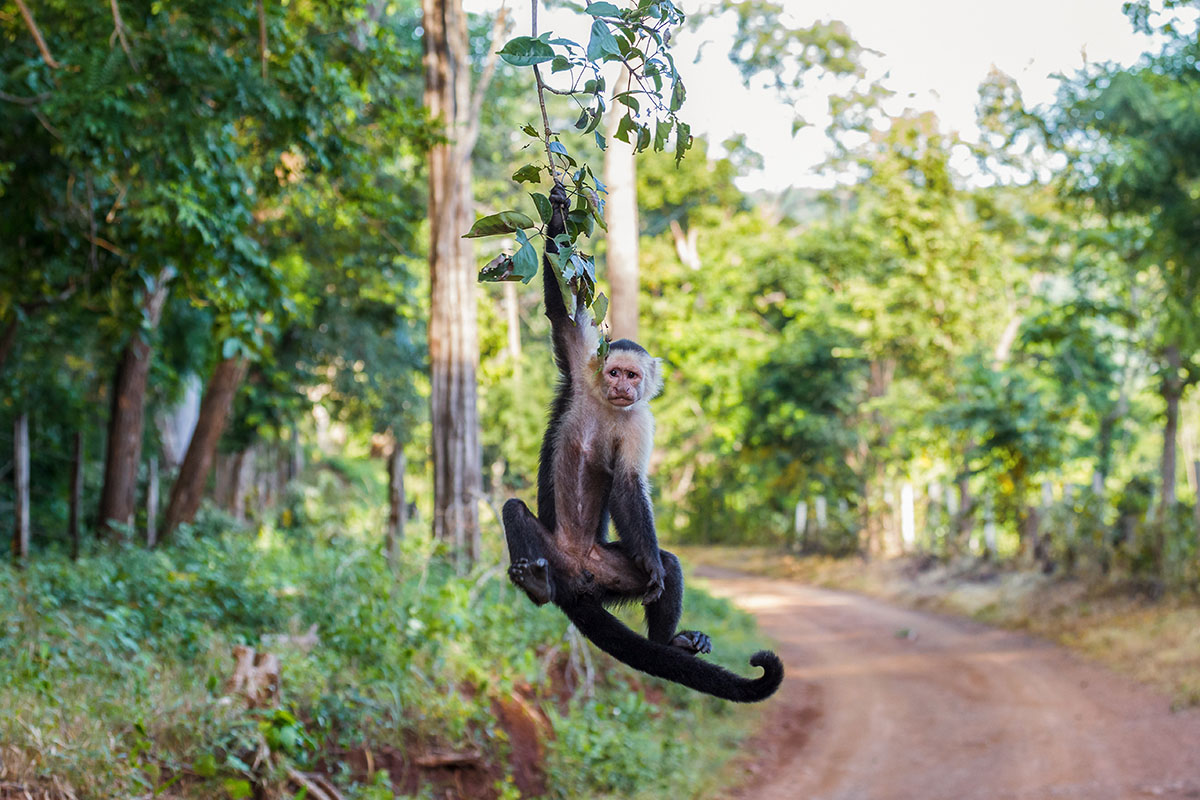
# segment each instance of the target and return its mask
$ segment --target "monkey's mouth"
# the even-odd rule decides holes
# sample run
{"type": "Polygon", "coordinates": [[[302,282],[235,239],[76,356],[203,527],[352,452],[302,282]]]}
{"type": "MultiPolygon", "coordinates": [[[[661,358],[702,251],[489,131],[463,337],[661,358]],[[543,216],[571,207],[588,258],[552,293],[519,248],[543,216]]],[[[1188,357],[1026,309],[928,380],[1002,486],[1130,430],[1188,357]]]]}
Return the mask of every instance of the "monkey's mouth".
{"type": "Polygon", "coordinates": [[[633,398],[626,396],[615,395],[617,396],[610,396],[609,400],[612,405],[622,408],[629,407],[635,402],[633,398]]]}

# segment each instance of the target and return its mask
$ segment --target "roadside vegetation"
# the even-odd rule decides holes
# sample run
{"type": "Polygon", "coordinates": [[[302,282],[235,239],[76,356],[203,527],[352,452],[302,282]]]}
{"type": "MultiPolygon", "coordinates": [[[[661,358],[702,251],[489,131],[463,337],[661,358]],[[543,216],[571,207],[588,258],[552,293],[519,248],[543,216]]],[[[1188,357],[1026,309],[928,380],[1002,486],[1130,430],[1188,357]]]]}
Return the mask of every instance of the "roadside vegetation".
{"type": "MultiPolygon", "coordinates": [[[[459,577],[426,537],[405,538],[390,568],[379,543],[380,514],[335,474],[321,470],[317,484],[294,489],[283,517],[247,530],[220,513],[207,514],[169,549],[93,548],[77,561],[47,553],[23,571],[0,571],[0,774],[0,797],[24,797],[16,787],[53,798],[301,796],[299,778],[330,781],[346,798],[441,797],[446,787],[463,797],[614,797],[707,796],[716,767],[732,754],[750,718],[734,706],[641,676],[587,648],[558,612],[534,607],[506,581],[496,546],[476,569],[459,577]],[[254,703],[230,688],[235,644],[277,654],[283,670],[274,702],[254,703]]],[[[688,592],[688,620],[713,634],[719,660],[737,670],[757,644],[749,618],[701,592],[688,592]]],[[[382,476],[374,476],[371,493],[381,492],[382,476]]]]}

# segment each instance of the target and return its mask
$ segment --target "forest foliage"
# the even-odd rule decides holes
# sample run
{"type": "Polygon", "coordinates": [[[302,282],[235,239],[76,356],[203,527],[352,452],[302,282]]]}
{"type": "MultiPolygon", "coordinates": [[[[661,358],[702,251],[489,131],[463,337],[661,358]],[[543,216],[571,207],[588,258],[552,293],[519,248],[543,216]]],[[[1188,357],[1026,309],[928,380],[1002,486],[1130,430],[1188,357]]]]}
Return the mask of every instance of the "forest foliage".
{"type": "MultiPolygon", "coordinates": [[[[451,133],[422,106],[423,20],[417,2],[94,2],[9,0],[0,13],[0,529],[12,527],[16,565],[0,568],[1,611],[0,700],[29,714],[0,723],[0,740],[38,750],[54,725],[68,725],[85,750],[54,750],[38,768],[86,786],[95,763],[132,793],[184,774],[201,792],[221,781],[230,796],[288,762],[309,768],[360,733],[414,737],[428,747],[479,745],[488,760],[506,755],[483,740],[497,720],[488,698],[548,679],[532,652],[570,659],[560,619],[530,613],[490,570],[502,560],[496,508],[509,496],[531,497],[554,372],[537,282],[484,286],[477,299],[479,442],[483,547],[475,564],[427,536],[434,512],[428,156],[451,133]],[[230,645],[317,622],[324,646],[288,666],[286,717],[214,709],[230,645]],[[252,744],[267,740],[291,761],[253,764],[252,744]],[[382,474],[392,468],[392,523],[362,508],[389,504],[382,474]]],[[[489,234],[511,234],[489,275],[531,279],[539,264],[535,229],[556,170],[566,170],[576,194],[571,239],[593,238],[578,273],[604,286],[603,189],[589,166],[605,159],[600,116],[616,107],[630,121],[617,129],[636,146],[644,346],[665,361],[652,475],[658,528],[667,540],[753,544],[813,553],[989,558],[1067,575],[1128,580],[1152,593],[1200,589],[1200,267],[1200,38],[1183,1],[1125,3],[1146,52],[1135,64],[1090,63],[1062,79],[1055,103],[1030,107],[1009,75],[980,75],[979,140],[965,141],[930,113],[908,108],[865,66],[873,56],[836,20],[797,27],[783,4],[762,0],[699,3],[680,25],[675,3],[586,3],[587,44],[549,33],[498,40],[495,19],[470,16],[465,53],[476,79],[495,62],[469,160],[474,202],[489,234]],[[706,19],[727,14],[735,31],[728,55],[747,82],[767,86],[793,108],[815,87],[833,85],[827,134],[835,189],[746,194],[737,181],[762,162],[744,144],[691,138],[683,85],[658,27],[642,50],[635,17],[656,14],[684,38],[706,19]],[[550,91],[543,118],[528,66],[577,76],[578,98],[550,91]],[[600,63],[638,61],[651,82],[613,97],[600,63]]],[[[564,797],[664,790],[705,752],[669,732],[722,713],[703,701],[606,676],[590,698],[559,703],[547,762],[564,797]],[[655,784],[637,780],[650,757],[671,765],[655,784]],[[616,738],[609,720],[619,712],[636,737],[616,738]]],[[[698,594],[687,600],[721,627],[732,612],[698,594]]]]}

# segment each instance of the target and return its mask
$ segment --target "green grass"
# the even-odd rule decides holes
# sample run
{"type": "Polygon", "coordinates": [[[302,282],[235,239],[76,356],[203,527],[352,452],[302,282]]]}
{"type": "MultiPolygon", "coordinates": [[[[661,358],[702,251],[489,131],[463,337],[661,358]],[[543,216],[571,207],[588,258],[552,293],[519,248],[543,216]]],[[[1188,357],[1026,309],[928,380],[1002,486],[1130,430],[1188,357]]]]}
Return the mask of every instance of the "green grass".
{"type": "MultiPolygon", "coordinates": [[[[753,718],[750,712],[635,673],[588,647],[586,658],[557,610],[535,608],[505,581],[497,553],[468,575],[456,575],[422,530],[409,536],[391,571],[369,531],[379,530],[378,513],[332,502],[340,488],[332,483],[298,496],[288,515],[300,527],[241,531],[215,516],[153,553],[133,546],[98,549],[75,561],[40,553],[24,571],[0,567],[0,709],[0,781],[68,787],[80,798],[152,795],[167,797],[239,797],[256,785],[287,797],[286,767],[325,772],[348,797],[390,798],[403,795],[378,772],[372,778],[350,769],[346,752],[367,749],[410,760],[429,750],[479,751],[492,796],[516,797],[508,763],[509,745],[495,715],[496,699],[525,697],[549,723],[542,743],[548,798],[705,797],[714,766],[729,756],[753,718]],[[308,652],[293,646],[274,646],[284,665],[280,708],[250,710],[223,689],[232,670],[231,647],[239,642],[260,648],[262,635],[304,631],[316,623],[320,642],[308,652]]],[[[713,634],[735,669],[744,669],[738,655],[755,647],[752,622],[723,601],[689,591],[686,621],[713,634]]]]}

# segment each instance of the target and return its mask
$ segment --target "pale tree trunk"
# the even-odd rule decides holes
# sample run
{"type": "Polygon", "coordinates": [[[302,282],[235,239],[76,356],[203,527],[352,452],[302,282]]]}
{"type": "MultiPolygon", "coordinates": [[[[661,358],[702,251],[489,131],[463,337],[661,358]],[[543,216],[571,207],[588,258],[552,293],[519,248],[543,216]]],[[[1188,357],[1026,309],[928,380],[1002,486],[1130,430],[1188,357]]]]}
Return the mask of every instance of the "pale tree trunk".
{"type": "MultiPolygon", "coordinates": [[[[140,462],[144,424],[145,400],[152,350],[140,331],[134,333],[124,350],[115,378],[108,426],[105,470],[99,509],[99,527],[101,532],[112,535],[115,525],[126,526],[132,524],[136,501],[137,470],[140,462]]],[[[152,290],[148,292],[142,308],[143,317],[151,330],[158,326],[173,270],[168,268],[161,271],[152,290]]]]}
{"type": "Polygon", "coordinates": [[[13,540],[13,556],[19,563],[28,558],[30,547],[30,458],[28,428],[28,414],[22,413],[15,418],[13,431],[14,482],[15,498],[13,540]]]}
{"type": "Polygon", "coordinates": [[[247,364],[241,357],[222,360],[217,366],[205,390],[196,427],[171,492],[161,531],[162,539],[168,538],[179,524],[192,522],[199,507],[207,477],[217,445],[226,423],[236,391],[245,375],[247,364]]]}
{"type": "MultiPolygon", "coordinates": [[[[868,554],[888,556],[897,554],[903,550],[896,525],[885,525],[885,492],[886,470],[881,451],[890,433],[890,425],[880,412],[874,410],[872,417],[878,436],[875,448],[868,447],[865,451],[864,463],[867,479],[864,493],[865,519],[868,554]]],[[[868,394],[871,399],[882,397],[887,391],[895,373],[896,363],[894,359],[883,358],[870,361],[868,394]]]]}
{"type": "Polygon", "coordinates": [[[404,537],[406,510],[405,486],[404,479],[406,464],[402,443],[396,441],[388,458],[389,492],[389,512],[385,537],[387,560],[392,565],[395,561],[397,542],[404,537]]]}
{"type": "Polygon", "coordinates": [[[70,491],[68,529],[68,533],[71,544],[71,560],[77,559],[80,551],[82,502],[84,483],[84,443],[82,431],[76,431],[73,437],[73,446],[72,465],[70,481],[70,491]]]}
{"type": "MultiPolygon", "coordinates": [[[[478,135],[483,96],[496,64],[491,57],[472,96],[470,85],[471,67],[466,16],[459,0],[422,0],[425,54],[425,103],[431,116],[444,124],[447,141],[431,148],[429,156],[429,193],[431,300],[429,335],[431,388],[432,456],[434,475],[433,536],[452,544],[460,569],[477,560],[481,549],[478,503],[484,493],[476,395],[476,372],[479,358],[477,335],[474,247],[462,236],[474,221],[471,154],[478,135]]],[[[504,11],[498,15],[491,50],[496,52],[504,23],[504,11]]]]}
{"type": "Polygon", "coordinates": [[[517,289],[515,282],[504,282],[504,302],[507,325],[507,354],[512,359],[514,375],[519,378],[521,373],[521,345],[519,319],[519,307],[517,289]]]}
{"type": "MultiPolygon", "coordinates": [[[[608,190],[605,202],[605,218],[607,226],[607,251],[606,262],[611,295],[608,318],[613,338],[637,339],[639,334],[639,229],[636,187],[636,172],[633,146],[615,138],[618,123],[627,109],[619,103],[614,105],[606,120],[607,137],[604,166],[604,179],[608,190]]],[[[627,89],[630,81],[629,71],[624,68],[614,90],[616,94],[627,89]]]]}
{"type": "Polygon", "coordinates": [[[1161,487],[1159,513],[1160,520],[1165,521],[1176,504],[1177,450],[1180,399],[1183,391],[1183,381],[1180,375],[1182,361],[1179,347],[1173,343],[1164,350],[1167,370],[1162,383],[1161,392],[1166,403],[1166,414],[1161,463],[1161,487]]]}
{"type": "Polygon", "coordinates": [[[157,456],[151,456],[148,460],[147,472],[148,470],[146,497],[146,542],[148,547],[153,547],[157,541],[157,525],[159,506],[159,464],[157,456]]]}

